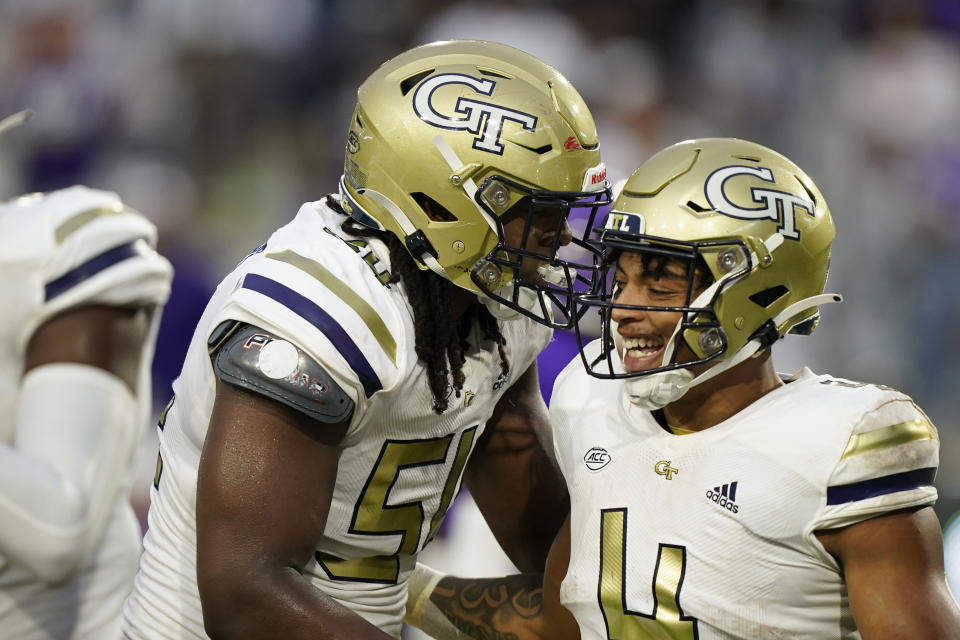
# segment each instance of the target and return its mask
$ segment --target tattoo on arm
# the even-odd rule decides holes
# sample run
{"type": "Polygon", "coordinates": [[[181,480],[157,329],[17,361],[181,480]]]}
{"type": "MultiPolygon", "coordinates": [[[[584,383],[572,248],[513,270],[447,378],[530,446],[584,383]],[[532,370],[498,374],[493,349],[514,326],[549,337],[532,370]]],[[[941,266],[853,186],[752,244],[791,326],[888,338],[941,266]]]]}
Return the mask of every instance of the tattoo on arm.
{"type": "Polygon", "coordinates": [[[523,640],[534,636],[542,615],[543,598],[542,575],[530,573],[496,578],[460,578],[451,576],[443,577],[429,598],[459,631],[481,640],[523,640]]]}

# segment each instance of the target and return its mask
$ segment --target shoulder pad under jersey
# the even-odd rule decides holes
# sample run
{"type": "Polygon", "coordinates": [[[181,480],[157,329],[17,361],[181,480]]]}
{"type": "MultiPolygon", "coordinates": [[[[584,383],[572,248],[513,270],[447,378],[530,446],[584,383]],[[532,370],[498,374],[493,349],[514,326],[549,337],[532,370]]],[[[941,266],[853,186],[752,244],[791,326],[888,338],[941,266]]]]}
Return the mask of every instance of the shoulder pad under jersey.
{"type": "Polygon", "coordinates": [[[211,346],[217,350],[213,357],[215,373],[222,381],[274,399],[318,421],[326,423],[338,423],[350,418],[355,404],[322,366],[292,343],[269,332],[252,325],[230,321],[214,330],[211,339],[221,344],[211,346]]]}

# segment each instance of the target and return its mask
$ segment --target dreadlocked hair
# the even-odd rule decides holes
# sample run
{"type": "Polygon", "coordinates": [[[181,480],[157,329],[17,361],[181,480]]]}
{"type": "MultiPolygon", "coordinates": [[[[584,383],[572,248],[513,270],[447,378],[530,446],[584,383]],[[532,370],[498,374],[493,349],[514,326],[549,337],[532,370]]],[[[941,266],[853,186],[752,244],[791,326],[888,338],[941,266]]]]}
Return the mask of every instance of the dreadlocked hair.
{"type": "MultiPolygon", "coordinates": [[[[426,367],[429,385],[433,398],[433,410],[440,415],[449,407],[449,394],[460,397],[465,379],[463,367],[470,344],[469,339],[476,325],[483,341],[496,343],[500,359],[501,377],[509,374],[509,363],[505,348],[506,341],[495,317],[478,301],[471,304],[456,323],[450,314],[453,307],[450,298],[454,285],[431,272],[419,269],[401,241],[391,233],[378,231],[362,225],[348,217],[340,226],[351,235],[380,239],[388,247],[391,266],[391,284],[402,280],[406,286],[407,298],[413,310],[416,355],[426,367]]],[[[325,202],[328,206],[344,215],[348,216],[336,199],[328,195],[325,202]]]]}

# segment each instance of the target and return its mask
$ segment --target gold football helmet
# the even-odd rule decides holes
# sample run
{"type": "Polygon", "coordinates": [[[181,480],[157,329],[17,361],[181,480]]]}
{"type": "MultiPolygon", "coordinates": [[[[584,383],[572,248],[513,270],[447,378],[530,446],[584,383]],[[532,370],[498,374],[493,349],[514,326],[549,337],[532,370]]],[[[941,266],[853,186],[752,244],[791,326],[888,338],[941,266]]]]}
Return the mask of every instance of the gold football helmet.
{"type": "Polygon", "coordinates": [[[593,222],[597,208],[611,202],[593,117],[575,88],[553,68],[525,52],[499,43],[463,40],[434,43],[412,49],[384,63],[359,87],[357,104],[349,127],[340,193],[342,206],[360,223],[392,233],[402,241],[421,269],[430,269],[460,287],[477,293],[496,315],[504,319],[519,313],[553,326],[572,326],[568,303],[579,268],[581,288],[591,288],[596,256],[581,234],[568,249],[563,248],[570,236],[566,220],[573,209],[593,222]],[[512,243],[504,235],[504,221],[523,217],[521,241],[512,243]],[[560,312],[555,319],[550,310],[552,301],[560,312]],[[533,236],[543,242],[527,242],[533,236]],[[545,219],[553,228],[544,228],[545,219]]]}
{"type": "Polygon", "coordinates": [[[661,367],[627,373],[617,357],[617,332],[609,311],[615,307],[665,312],[665,307],[618,305],[613,299],[611,277],[602,277],[601,293],[586,293],[576,297],[580,313],[599,306],[601,310],[601,356],[583,359],[593,376],[629,378],[627,391],[637,403],[654,409],[673,401],[693,386],[737,364],[790,332],[810,334],[819,320],[819,304],[841,300],[838,294],[823,294],[835,228],[825,200],[809,176],[789,159],[759,144],[732,138],[707,138],[677,143],[656,154],[631,175],[602,225],[595,230],[596,239],[604,254],[604,269],[611,271],[622,251],[681,259],[688,267],[686,305],[668,308],[683,315],[665,347],[661,367]],[[692,362],[677,363],[678,344],[682,341],[695,356],[692,362]],[[707,274],[705,290],[697,296],[694,283],[697,269],[707,274]],[[695,377],[687,367],[717,360],[714,366],[695,377]]]}

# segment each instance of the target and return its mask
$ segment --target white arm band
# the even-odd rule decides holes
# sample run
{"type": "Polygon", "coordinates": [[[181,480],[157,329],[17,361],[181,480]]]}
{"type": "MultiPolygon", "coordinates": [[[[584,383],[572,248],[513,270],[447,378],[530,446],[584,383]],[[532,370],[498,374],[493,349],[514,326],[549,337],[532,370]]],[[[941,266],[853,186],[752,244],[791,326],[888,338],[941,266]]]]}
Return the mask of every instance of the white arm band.
{"type": "Polygon", "coordinates": [[[57,363],[39,366],[27,373],[22,382],[14,425],[14,445],[0,444],[0,554],[45,582],[56,583],[66,580],[82,568],[97,548],[117,500],[127,498],[122,489],[126,487],[138,437],[140,413],[132,392],[119,378],[99,368],[76,363],[57,363]]]}
{"type": "Polygon", "coordinates": [[[438,640],[471,640],[469,636],[456,628],[430,599],[431,594],[439,581],[447,575],[436,571],[428,566],[418,563],[407,582],[408,593],[406,611],[404,622],[423,631],[438,640]]]}

